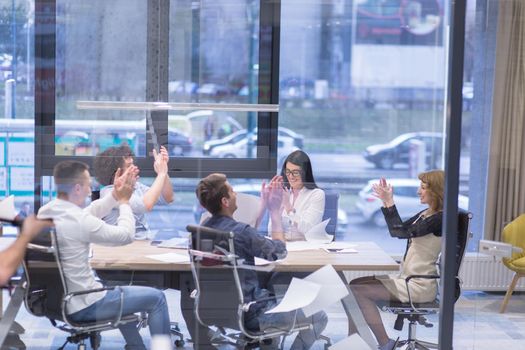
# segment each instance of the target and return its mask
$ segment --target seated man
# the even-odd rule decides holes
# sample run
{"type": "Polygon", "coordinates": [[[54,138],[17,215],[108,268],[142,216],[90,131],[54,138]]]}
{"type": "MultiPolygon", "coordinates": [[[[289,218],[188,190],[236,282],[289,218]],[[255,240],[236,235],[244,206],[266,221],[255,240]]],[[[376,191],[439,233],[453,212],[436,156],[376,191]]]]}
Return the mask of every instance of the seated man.
{"type": "Polygon", "coordinates": [[[0,287],[6,284],[17,268],[21,263],[24,257],[27,244],[32,241],[37,234],[45,228],[51,226],[52,222],[48,220],[37,220],[33,214],[24,219],[19,237],[6,249],[0,252],[0,287]]]}
{"type": "MultiPolygon", "coordinates": [[[[169,156],[165,147],[161,145],[159,153],[153,149],[154,162],[153,166],[157,175],[151,186],[147,186],[138,182],[135,185],[134,190],[129,203],[135,218],[135,239],[154,239],[154,232],[150,231],[145,213],[152,211],[155,205],[167,205],[173,202],[174,198],[173,188],[168,173],[168,168],[169,156]]],[[[125,143],[118,147],[110,147],[103,152],[97,155],[94,161],[94,170],[96,178],[103,187],[100,192],[101,198],[111,194],[113,189],[113,177],[118,168],[125,170],[129,166],[134,166],[134,154],[130,147],[125,143]]],[[[106,222],[110,224],[116,224],[118,217],[118,210],[115,208],[102,218],[106,222]]]]}
{"type": "MultiPolygon", "coordinates": [[[[89,265],[89,252],[91,243],[112,246],[126,245],[132,242],[135,231],[135,223],[129,203],[139,170],[133,165],[124,170],[118,169],[115,175],[113,192],[102,199],[94,201],[87,207],[83,208],[91,194],[90,177],[87,164],[76,161],[62,161],[55,166],[53,174],[58,198],[43,206],[38,213],[39,218],[52,218],[56,228],[58,242],[61,248],[60,255],[67,285],[70,292],[75,292],[99,288],[103,285],[95,280],[95,276],[89,265]],[[120,212],[116,225],[110,225],[99,219],[108,213],[117,205],[120,212]]],[[[86,322],[104,319],[114,319],[120,308],[120,289],[123,293],[123,316],[144,311],[148,313],[148,322],[151,335],[169,335],[170,329],[169,315],[165,297],[162,291],[150,287],[132,286],[123,286],[110,291],[91,293],[75,297],[68,303],[66,311],[70,319],[76,322],[86,322]]],[[[126,341],[126,349],[146,349],[135,323],[129,323],[118,327],[126,341]]]]}
{"type": "MultiPolygon", "coordinates": [[[[204,222],[204,226],[224,231],[231,231],[235,233],[234,243],[235,247],[235,253],[249,264],[254,264],[254,257],[258,257],[273,261],[280,258],[284,258],[287,254],[280,214],[280,207],[282,199],[282,188],[270,185],[268,196],[268,207],[274,223],[271,234],[273,239],[268,239],[258,234],[254,228],[246,224],[238,222],[233,219],[233,214],[237,208],[236,201],[236,195],[224,174],[215,173],[208,176],[200,181],[196,190],[196,194],[201,205],[211,213],[212,217],[204,222]]],[[[323,311],[306,318],[302,311],[283,313],[265,314],[264,312],[275,306],[274,302],[259,303],[252,307],[245,315],[245,325],[249,330],[282,329],[287,329],[293,325],[296,317],[297,323],[302,324],[310,323],[314,328],[301,331],[293,342],[291,349],[309,349],[327,325],[327,316],[323,311]]],[[[260,287],[255,270],[250,270],[245,273],[245,278],[241,281],[246,303],[262,297],[268,296],[268,292],[260,287]]]]}

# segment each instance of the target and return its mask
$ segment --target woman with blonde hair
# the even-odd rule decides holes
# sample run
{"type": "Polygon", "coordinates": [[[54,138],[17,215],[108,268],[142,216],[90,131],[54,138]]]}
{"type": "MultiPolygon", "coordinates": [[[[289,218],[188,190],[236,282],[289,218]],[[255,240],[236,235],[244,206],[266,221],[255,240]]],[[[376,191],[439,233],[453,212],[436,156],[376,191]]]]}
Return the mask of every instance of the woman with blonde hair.
{"type": "MultiPolygon", "coordinates": [[[[420,202],[429,206],[408,220],[402,221],[395,205],[392,186],[382,177],[378,183],[373,185],[373,194],[383,202],[382,210],[391,236],[402,239],[407,239],[407,247],[399,273],[393,275],[371,276],[354,279],[350,283],[350,287],[357,301],[367,323],[377,339],[381,350],[391,350],[396,348],[397,341],[389,338],[383,325],[377,306],[377,302],[408,302],[409,288],[411,300],[417,303],[421,303],[433,301],[437,294],[437,283],[435,279],[414,278],[409,281],[408,288],[404,278],[410,275],[437,275],[436,263],[441,250],[442,216],[444,185],[444,172],[439,169],[422,173],[418,176],[421,181],[418,191],[420,202]]],[[[350,319],[349,324],[349,333],[357,333],[355,325],[350,319]]]]}

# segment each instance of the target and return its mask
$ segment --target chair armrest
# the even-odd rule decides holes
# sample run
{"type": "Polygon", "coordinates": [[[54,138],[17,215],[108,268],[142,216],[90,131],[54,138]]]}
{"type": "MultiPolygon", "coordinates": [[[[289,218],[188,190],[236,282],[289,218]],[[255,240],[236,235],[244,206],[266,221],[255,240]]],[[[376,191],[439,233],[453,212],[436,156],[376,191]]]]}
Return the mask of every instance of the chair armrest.
{"type": "Polygon", "coordinates": [[[263,302],[274,300],[275,300],[275,296],[270,296],[272,297],[268,297],[262,298],[245,303],[241,306],[243,311],[244,312],[248,312],[251,306],[258,303],[263,302]]]}
{"type": "Polygon", "coordinates": [[[36,244],[32,243],[28,243],[27,248],[31,250],[33,250],[44,253],[54,253],[55,251],[54,247],[50,247],[36,244]]]}
{"type": "Polygon", "coordinates": [[[441,277],[438,275],[410,275],[405,278],[405,282],[407,290],[409,302],[413,310],[417,311],[418,310],[414,305],[411,296],[409,286],[408,284],[410,280],[414,278],[431,279],[437,279],[441,277]]]}

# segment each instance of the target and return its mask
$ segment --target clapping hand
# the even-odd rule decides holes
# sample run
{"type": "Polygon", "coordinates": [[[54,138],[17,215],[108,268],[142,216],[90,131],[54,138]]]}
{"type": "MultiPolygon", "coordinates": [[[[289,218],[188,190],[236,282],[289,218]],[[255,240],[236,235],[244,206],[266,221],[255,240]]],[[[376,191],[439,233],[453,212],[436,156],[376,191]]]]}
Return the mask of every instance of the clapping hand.
{"type": "Polygon", "coordinates": [[[383,201],[383,202],[386,207],[390,207],[394,204],[393,197],[393,187],[389,184],[386,182],[385,178],[381,178],[379,182],[380,183],[374,184],[372,185],[373,195],[383,201]]]}
{"type": "Polygon", "coordinates": [[[266,188],[268,192],[267,197],[267,205],[269,210],[271,211],[280,209],[282,205],[285,191],[283,188],[283,180],[282,176],[275,176],[266,188]]]}
{"type": "Polygon", "coordinates": [[[114,180],[114,184],[113,195],[116,200],[122,203],[127,203],[129,200],[134,190],[135,184],[137,180],[138,176],[139,170],[135,165],[130,165],[124,172],[120,167],[116,172],[114,180]]]}
{"type": "Polygon", "coordinates": [[[154,170],[158,175],[161,174],[167,174],[168,172],[168,166],[169,156],[167,151],[165,147],[161,145],[159,153],[154,148],[153,152],[154,162],[153,167],[154,165],[154,170]]]}

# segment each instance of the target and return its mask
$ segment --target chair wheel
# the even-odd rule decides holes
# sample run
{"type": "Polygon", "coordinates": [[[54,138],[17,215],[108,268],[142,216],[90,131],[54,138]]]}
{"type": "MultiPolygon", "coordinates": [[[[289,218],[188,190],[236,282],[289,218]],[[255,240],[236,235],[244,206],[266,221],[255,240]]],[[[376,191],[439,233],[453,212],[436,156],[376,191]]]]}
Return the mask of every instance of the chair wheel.
{"type": "Polygon", "coordinates": [[[174,343],[177,348],[182,347],[184,347],[185,343],[185,341],[181,339],[176,339],[174,343]]]}

